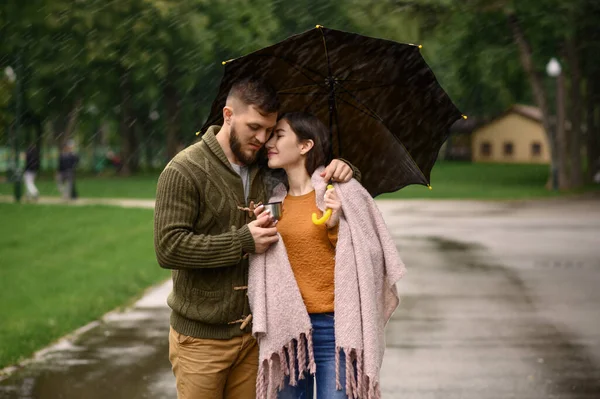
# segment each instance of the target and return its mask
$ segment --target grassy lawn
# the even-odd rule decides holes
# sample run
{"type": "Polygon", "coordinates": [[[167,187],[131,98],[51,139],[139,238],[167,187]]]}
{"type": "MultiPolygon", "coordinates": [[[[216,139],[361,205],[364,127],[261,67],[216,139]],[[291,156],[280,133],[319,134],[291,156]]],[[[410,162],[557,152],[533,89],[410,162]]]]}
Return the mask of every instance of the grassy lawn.
{"type": "MultiPolygon", "coordinates": [[[[100,177],[90,176],[79,176],[76,180],[76,187],[80,197],[111,198],[131,198],[152,199],[155,197],[156,187],[159,172],[153,173],[142,174],[129,177],[111,176],[104,176],[100,177]]],[[[36,179],[36,185],[42,196],[60,196],[54,177],[46,175],[36,179]]],[[[13,185],[6,183],[0,183],[0,195],[13,195],[13,185]]]]}
{"type": "MultiPolygon", "coordinates": [[[[424,186],[412,185],[404,188],[396,192],[383,195],[378,198],[411,199],[486,199],[490,200],[499,199],[526,199],[533,198],[554,197],[572,193],[563,193],[559,194],[545,189],[549,167],[545,165],[505,164],[474,164],[466,162],[437,162],[431,173],[431,190],[424,186]]],[[[579,192],[590,190],[600,190],[597,184],[595,187],[587,187],[579,192]]]]}
{"type": "Polygon", "coordinates": [[[130,301],[151,285],[168,278],[169,272],[158,267],[153,248],[153,210],[110,207],[79,207],[6,204],[0,203],[0,282],[0,368],[16,362],[73,330],[130,301]]]}
{"type": "MultiPolygon", "coordinates": [[[[435,165],[431,175],[432,191],[425,186],[415,185],[409,186],[397,192],[380,196],[379,198],[434,199],[521,199],[551,197],[560,195],[545,189],[548,172],[548,165],[474,164],[466,162],[439,162],[435,165]]],[[[151,199],[155,197],[156,184],[159,172],[126,177],[94,177],[88,176],[78,177],[77,187],[80,197],[125,198],[134,198],[151,199]]],[[[59,196],[54,179],[46,176],[37,180],[38,187],[43,196],[59,196]]],[[[14,187],[10,184],[0,183],[0,195],[11,195],[14,187]]],[[[600,190],[600,186],[596,185],[585,190],[600,190]]]]}

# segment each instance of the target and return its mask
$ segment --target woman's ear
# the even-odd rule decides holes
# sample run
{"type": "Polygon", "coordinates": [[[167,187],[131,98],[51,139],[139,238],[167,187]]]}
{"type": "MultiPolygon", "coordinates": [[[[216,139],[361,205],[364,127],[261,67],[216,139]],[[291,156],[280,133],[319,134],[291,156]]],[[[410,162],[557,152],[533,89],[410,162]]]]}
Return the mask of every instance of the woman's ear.
{"type": "Polygon", "coordinates": [[[302,141],[300,151],[301,155],[306,155],[314,146],[314,141],[309,139],[310,140],[306,140],[302,141]]]}

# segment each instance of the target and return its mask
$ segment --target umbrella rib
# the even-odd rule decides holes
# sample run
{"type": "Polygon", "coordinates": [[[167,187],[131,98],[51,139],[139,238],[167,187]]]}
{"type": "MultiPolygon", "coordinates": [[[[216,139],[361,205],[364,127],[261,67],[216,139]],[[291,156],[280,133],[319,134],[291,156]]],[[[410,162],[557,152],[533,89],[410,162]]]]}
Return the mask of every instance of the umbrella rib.
{"type": "MultiPolygon", "coordinates": [[[[346,93],[351,96],[351,97],[375,116],[375,118],[385,126],[382,118],[369,107],[360,100],[355,96],[347,89],[336,81],[334,82],[346,93]]],[[[427,180],[423,172],[417,162],[413,159],[412,155],[398,137],[397,137],[388,130],[386,125],[386,130],[390,133],[403,148],[410,158],[413,164],[421,174],[425,181],[427,180]]],[[[363,112],[364,112],[355,106],[351,104],[351,105],[363,112]]]]}
{"type": "Polygon", "coordinates": [[[359,107],[346,100],[341,97],[338,96],[337,99],[346,104],[352,107],[365,115],[374,119],[382,123],[383,123],[383,121],[375,115],[370,114],[368,109],[366,110],[359,107]]]}
{"type": "Polygon", "coordinates": [[[383,122],[383,119],[374,111],[355,96],[343,86],[340,84],[336,82],[339,87],[346,93],[349,95],[356,101],[370,112],[371,112],[373,116],[381,122],[383,122]]]}
{"type": "Polygon", "coordinates": [[[326,92],[302,92],[292,93],[278,92],[278,94],[289,95],[324,95],[329,94],[326,92]]]}
{"type": "MultiPolygon", "coordinates": [[[[328,71],[328,75],[326,81],[329,86],[329,122],[329,131],[333,139],[333,114],[335,113],[335,109],[336,105],[335,100],[336,95],[335,92],[335,86],[334,79],[332,75],[332,71],[328,51],[327,44],[323,30],[324,29],[319,29],[322,36],[328,71]]],[[[339,155],[339,145],[340,141],[339,134],[339,125],[338,128],[338,157],[339,155]]],[[[333,149],[333,144],[332,147],[332,152],[334,152],[333,149]]],[[[332,155],[336,155],[335,153],[332,155]]]]}
{"type": "MultiPolygon", "coordinates": [[[[334,96],[334,104],[333,111],[335,119],[335,124],[337,129],[338,147],[338,156],[341,156],[342,151],[342,147],[341,136],[339,120],[338,117],[337,106],[335,103],[336,99],[334,96]]],[[[333,151],[333,146],[332,148],[332,153],[333,151]]],[[[358,110],[361,111],[363,110],[358,110]]]]}
{"type": "MultiPolygon", "coordinates": [[[[382,124],[385,128],[404,150],[409,157],[412,163],[422,175],[425,181],[427,181],[424,174],[418,164],[413,158],[412,155],[405,146],[400,139],[393,134],[386,125],[383,120],[377,120],[377,118],[373,118],[382,124]]],[[[337,97],[337,100],[343,102],[359,111],[360,112],[370,117],[374,117],[371,115],[369,113],[357,107],[344,99],[340,97],[337,97]]],[[[337,117],[337,108],[335,112],[336,124],[338,120],[337,117]]],[[[339,123],[338,128],[339,130],[339,123]]]]}
{"type": "Polygon", "coordinates": [[[316,101],[319,97],[317,96],[313,96],[313,98],[311,102],[304,108],[305,112],[309,112],[308,111],[316,101]]]}
{"type": "Polygon", "coordinates": [[[278,91],[278,93],[289,94],[291,93],[285,93],[285,91],[289,91],[293,90],[306,88],[313,87],[325,87],[325,85],[324,84],[320,84],[316,83],[314,84],[310,84],[292,87],[283,89],[280,91],[278,91]]]}
{"type": "MultiPolygon", "coordinates": [[[[352,89],[344,88],[349,92],[356,92],[382,88],[388,87],[395,86],[398,84],[396,83],[385,83],[387,84],[382,84],[377,86],[363,87],[352,89]]],[[[369,83],[371,82],[367,82],[365,83],[369,83]]]]}
{"type": "Polygon", "coordinates": [[[258,57],[269,57],[279,59],[285,62],[293,68],[295,69],[303,75],[308,79],[312,81],[316,86],[320,84],[312,78],[304,71],[308,71],[312,73],[321,77],[325,77],[322,74],[310,68],[303,66],[297,64],[291,61],[286,58],[280,56],[276,56],[272,54],[256,55],[258,57]]]}
{"type": "Polygon", "coordinates": [[[370,81],[362,79],[337,79],[338,81],[349,82],[358,82],[375,83],[382,83],[384,82],[378,81],[370,81]]]}

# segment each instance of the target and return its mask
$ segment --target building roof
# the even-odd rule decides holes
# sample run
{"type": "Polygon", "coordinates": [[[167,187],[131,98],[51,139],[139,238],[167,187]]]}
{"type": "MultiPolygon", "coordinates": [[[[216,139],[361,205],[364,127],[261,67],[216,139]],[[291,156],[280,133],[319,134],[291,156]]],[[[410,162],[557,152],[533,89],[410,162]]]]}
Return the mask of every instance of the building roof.
{"type": "Polygon", "coordinates": [[[471,117],[467,119],[458,119],[450,128],[450,134],[470,134],[482,127],[496,121],[501,118],[513,113],[520,115],[536,122],[542,123],[542,112],[538,107],[521,104],[514,104],[503,112],[491,118],[483,118],[471,117]]]}
{"type": "Polygon", "coordinates": [[[501,113],[500,117],[510,113],[516,113],[523,116],[538,122],[542,122],[542,114],[541,110],[537,107],[532,106],[528,105],[519,104],[515,104],[502,114],[501,113]]]}
{"type": "Polygon", "coordinates": [[[524,117],[538,123],[543,123],[541,110],[537,107],[532,106],[528,105],[518,104],[513,105],[503,112],[483,122],[473,130],[477,130],[481,127],[486,126],[495,122],[511,114],[516,114],[524,117]]]}

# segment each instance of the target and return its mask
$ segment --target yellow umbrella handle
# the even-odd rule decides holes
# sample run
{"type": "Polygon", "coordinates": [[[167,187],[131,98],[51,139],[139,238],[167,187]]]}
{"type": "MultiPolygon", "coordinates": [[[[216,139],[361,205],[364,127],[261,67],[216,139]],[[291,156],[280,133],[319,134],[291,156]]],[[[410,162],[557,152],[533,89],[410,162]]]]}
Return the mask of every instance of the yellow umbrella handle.
{"type": "MultiPolygon", "coordinates": [[[[321,225],[327,222],[331,216],[332,212],[332,210],[330,209],[326,209],[322,217],[320,219],[315,212],[312,215],[312,222],[316,225],[321,225]]],[[[327,187],[328,190],[334,188],[334,186],[330,184],[327,187]]]]}

